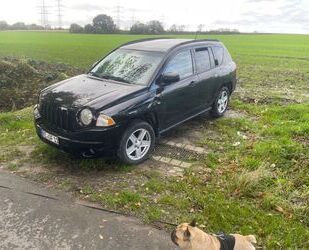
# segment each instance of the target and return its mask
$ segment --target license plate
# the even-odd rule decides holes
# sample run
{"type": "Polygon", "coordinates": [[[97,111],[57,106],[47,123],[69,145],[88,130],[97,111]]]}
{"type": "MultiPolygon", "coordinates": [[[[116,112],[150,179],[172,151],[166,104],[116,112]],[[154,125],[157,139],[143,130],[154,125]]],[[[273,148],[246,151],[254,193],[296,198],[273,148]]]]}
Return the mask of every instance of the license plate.
{"type": "Polygon", "coordinates": [[[58,137],[51,134],[47,132],[42,129],[41,128],[41,133],[42,137],[51,142],[55,144],[59,145],[59,141],[58,137]]]}

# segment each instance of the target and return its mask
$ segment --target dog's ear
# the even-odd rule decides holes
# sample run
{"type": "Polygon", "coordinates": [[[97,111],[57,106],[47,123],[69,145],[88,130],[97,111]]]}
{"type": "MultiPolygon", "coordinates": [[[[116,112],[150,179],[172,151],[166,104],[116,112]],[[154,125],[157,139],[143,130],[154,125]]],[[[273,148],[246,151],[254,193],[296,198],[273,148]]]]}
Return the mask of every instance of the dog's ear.
{"type": "Polygon", "coordinates": [[[194,218],[189,225],[193,227],[197,226],[196,225],[196,219],[194,218]]]}
{"type": "Polygon", "coordinates": [[[187,228],[184,233],[184,239],[185,241],[189,241],[190,240],[191,234],[188,227],[187,228]]]}

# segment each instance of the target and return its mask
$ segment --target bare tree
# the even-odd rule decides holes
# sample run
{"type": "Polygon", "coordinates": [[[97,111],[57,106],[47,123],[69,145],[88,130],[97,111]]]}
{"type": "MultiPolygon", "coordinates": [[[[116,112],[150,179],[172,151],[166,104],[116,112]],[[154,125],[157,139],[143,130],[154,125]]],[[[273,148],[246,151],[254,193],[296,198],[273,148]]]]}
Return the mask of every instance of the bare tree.
{"type": "Polygon", "coordinates": [[[198,32],[202,32],[205,26],[204,24],[200,24],[197,26],[197,30],[198,32]]]}

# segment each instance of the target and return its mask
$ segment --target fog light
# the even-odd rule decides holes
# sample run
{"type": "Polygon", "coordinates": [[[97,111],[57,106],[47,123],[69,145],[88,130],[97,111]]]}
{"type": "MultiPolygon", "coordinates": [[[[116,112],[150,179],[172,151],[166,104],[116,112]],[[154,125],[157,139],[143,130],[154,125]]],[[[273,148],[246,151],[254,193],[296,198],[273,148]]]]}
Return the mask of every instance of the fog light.
{"type": "Polygon", "coordinates": [[[87,109],[83,109],[80,113],[80,120],[83,125],[90,125],[93,119],[93,115],[91,110],[86,108],[87,109]]]}
{"type": "Polygon", "coordinates": [[[36,120],[40,118],[41,116],[39,112],[38,105],[35,105],[34,108],[33,112],[34,116],[34,117],[36,120]]]}

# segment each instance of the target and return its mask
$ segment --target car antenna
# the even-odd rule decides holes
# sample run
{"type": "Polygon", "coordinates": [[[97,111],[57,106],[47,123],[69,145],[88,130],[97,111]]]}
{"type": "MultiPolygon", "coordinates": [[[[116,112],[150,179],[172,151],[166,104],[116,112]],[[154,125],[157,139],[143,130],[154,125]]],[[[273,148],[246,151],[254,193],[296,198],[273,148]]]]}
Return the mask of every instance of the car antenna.
{"type": "Polygon", "coordinates": [[[198,29],[195,34],[195,38],[193,39],[197,40],[198,33],[198,29]]]}

